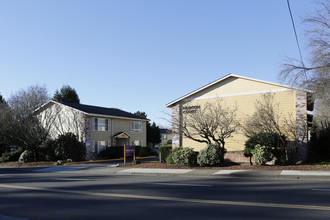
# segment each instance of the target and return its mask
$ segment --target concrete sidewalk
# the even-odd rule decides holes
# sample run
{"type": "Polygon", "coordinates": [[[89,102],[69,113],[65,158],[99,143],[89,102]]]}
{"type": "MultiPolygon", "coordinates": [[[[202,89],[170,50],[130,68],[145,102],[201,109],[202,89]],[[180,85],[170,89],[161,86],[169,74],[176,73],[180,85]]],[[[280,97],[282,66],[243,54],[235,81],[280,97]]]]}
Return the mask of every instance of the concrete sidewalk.
{"type": "MultiPolygon", "coordinates": [[[[117,167],[113,165],[117,162],[122,162],[123,158],[119,159],[104,160],[73,163],[64,164],[71,166],[78,166],[80,167],[92,163],[96,164],[104,162],[110,162],[110,164],[106,166],[102,167],[97,167],[97,169],[85,169],[79,170],[82,172],[100,172],[104,174],[131,175],[170,175],[199,176],[222,177],[222,176],[243,177],[275,178],[305,179],[330,179],[330,171],[313,171],[291,170],[222,170],[220,167],[219,170],[213,169],[177,169],[135,168],[131,168],[117,167]]],[[[137,160],[143,160],[141,161],[149,160],[158,161],[157,157],[152,156],[150,157],[145,157],[137,158],[137,160]]],[[[65,172],[64,170],[59,172],[65,172]]],[[[84,167],[89,168],[89,166],[84,167]]]]}
{"type": "Polygon", "coordinates": [[[158,175],[181,176],[188,176],[223,177],[229,176],[234,177],[240,177],[263,178],[279,178],[302,179],[330,179],[330,171],[310,171],[288,170],[236,170],[196,169],[161,169],[139,168],[134,168],[114,167],[110,165],[109,166],[100,168],[100,167],[93,169],[80,169],[76,172],[96,172],[104,174],[117,175],[158,175]]]}

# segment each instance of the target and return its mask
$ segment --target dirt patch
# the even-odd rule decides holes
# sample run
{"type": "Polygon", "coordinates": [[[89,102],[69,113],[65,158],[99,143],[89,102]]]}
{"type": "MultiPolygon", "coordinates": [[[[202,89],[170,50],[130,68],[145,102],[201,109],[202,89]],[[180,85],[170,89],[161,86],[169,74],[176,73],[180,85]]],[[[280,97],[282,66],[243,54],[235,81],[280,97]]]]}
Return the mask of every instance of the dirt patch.
{"type": "Polygon", "coordinates": [[[13,162],[3,162],[5,163],[0,163],[0,167],[49,167],[57,165],[54,163],[56,162],[31,162],[27,163],[13,162]]]}
{"type": "Polygon", "coordinates": [[[171,164],[167,164],[156,162],[144,162],[140,164],[125,164],[127,165],[120,164],[120,167],[139,168],[153,168],[174,169],[199,169],[230,170],[321,170],[330,171],[330,166],[312,165],[301,165],[281,166],[276,166],[264,165],[266,166],[258,165],[250,165],[246,164],[236,165],[230,165],[218,167],[191,167],[179,165],[171,164]]]}
{"type": "MultiPolygon", "coordinates": [[[[200,169],[229,170],[308,170],[313,170],[317,171],[319,170],[330,171],[330,166],[320,165],[300,165],[282,166],[278,166],[264,165],[266,166],[259,165],[237,164],[238,165],[228,164],[227,166],[213,167],[198,167],[200,166],[192,167],[187,166],[172,164],[168,164],[157,162],[142,162],[141,164],[137,164],[127,163],[125,166],[123,163],[119,163],[119,167],[132,168],[146,168],[169,169],[200,169]]],[[[47,167],[56,166],[56,162],[32,162],[28,163],[12,162],[6,162],[4,163],[0,163],[0,167],[47,167]]]]}

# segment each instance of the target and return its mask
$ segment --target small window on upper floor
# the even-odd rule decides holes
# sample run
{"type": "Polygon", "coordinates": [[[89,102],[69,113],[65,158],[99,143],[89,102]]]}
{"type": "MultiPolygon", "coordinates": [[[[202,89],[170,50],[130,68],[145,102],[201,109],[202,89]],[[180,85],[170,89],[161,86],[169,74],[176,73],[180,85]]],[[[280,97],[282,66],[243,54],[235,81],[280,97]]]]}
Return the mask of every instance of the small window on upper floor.
{"type": "Polygon", "coordinates": [[[135,122],[130,122],[130,130],[134,132],[142,132],[142,122],[138,122],[134,121],[135,122]]]}
{"type": "Polygon", "coordinates": [[[110,124],[111,120],[103,118],[93,118],[93,131],[109,131],[111,130],[111,126],[110,124]]]}
{"type": "Polygon", "coordinates": [[[162,134],[162,140],[167,140],[167,135],[166,134],[162,134]]]}

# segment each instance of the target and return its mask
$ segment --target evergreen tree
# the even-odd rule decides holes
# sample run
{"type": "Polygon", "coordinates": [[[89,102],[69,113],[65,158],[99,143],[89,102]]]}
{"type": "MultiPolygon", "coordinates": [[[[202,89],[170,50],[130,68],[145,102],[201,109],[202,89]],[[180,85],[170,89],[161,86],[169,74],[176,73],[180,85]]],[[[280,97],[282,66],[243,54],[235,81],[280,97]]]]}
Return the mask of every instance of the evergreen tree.
{"type": "Polygon", "coordinates": [[[80,103],[80,100],[78,95],[75,89],[70,87],[69,85],[63,85],[63,86],[60,91],[58,90],[57,89],[54,95],[53,100],[61,102],[67,102],[76,103],[80,103]]]}
{"type": "MultiPolygon", "coordinates": [[[[151,126],[150,121],[148,121],[147,124],[147,139],[148,147],[150,143],[153,146],[161,142],[161,136],[159,127],[158,127],[154,121],[151,126]]],[[[147,119],[147,113],[138,111],[134,113],[134,114],[145,119],[147,119]]]]}

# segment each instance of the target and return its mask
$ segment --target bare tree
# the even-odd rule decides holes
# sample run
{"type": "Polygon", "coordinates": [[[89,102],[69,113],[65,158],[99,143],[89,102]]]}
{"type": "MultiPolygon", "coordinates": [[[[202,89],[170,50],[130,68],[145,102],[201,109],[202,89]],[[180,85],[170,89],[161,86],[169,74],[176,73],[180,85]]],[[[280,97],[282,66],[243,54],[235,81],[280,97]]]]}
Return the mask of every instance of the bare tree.
{"type": "Polygon", "coordinates": [[[222,162],[224,161],[225,147],[225,140],[233,135],[232,134],[238,130],[240,124],[237,118],[237,105],[233,108],[228,107],[224,105],[222,99],[217,99],[216,101],[211,103],[207,102],[197,108],[183,112],[182,120],[179,124],[183,135],[188,138],[195,141],[202,143],[211,144],[216,144],[220,146],[221,153],[222,157],[222,162]]]}
{"type": "MultiPolygon", "coordinates": [[[[11,132],[14,137],[14,142],[15,144],[31,151],[34,153],[34,159],[37,160],[38,158],[38,152],[39,150],[48,138],[49,132],[48,134],[49,129],[43,125],[35,114],[33,114],[33,111],[49,100],[48,92],[45,86],[34,85],[29,87],[25,90],[21,90],[11,96],[8,101],[10,107],[13,113],[14,124],[13,128],[11,132]]],[[[52,124],[52,119],[47,119],[50,121],[46,123],[48,127],[52,124]]],[[[46,118],[42,119],[46,120],[46,118]]]]}
{"type": "Polygon", "coordinates": [[[255,113],[246,120],[243,126],[245,136],[251,139],[253,143],[263,145],[269,148],[276,159],[282,163],[293,163],[294,157],[298,147],[302,142],[306,141],[307,136],[307,119],[301,118],[298,120],[290,114],[285,115],[280,111],[279,104],[274,101],[275,93],[266,93],[261,95],[261,98],[256,101],[255,106],[255,113]]]}
{"type": "Polygon", "coordinates": [[[29,87],[26,90],[22,89],[15,93],[9,98],[8,103],[12,110],[14,114],[16,119],[19,120],[29,117],[33,111],[45,103],[50,99],[47,88],[44,86],[37,85],[33,85],[29,87]]]}
{"type": "Polygon", "coordinates": [[[308,16],[303,21],[306,26],[306,35],[309,41],[308,50],[309,48],[309,59],[305,62],[292,58],[287,58],[286,62],[282,67],[280,74],[281,79],[291,84],[301,86],[315,91],[316,105],[317,116],[319,116],[319,121],[324,124],[327,124],[327,127],[330,127],[330,112],[325,110],[330,108],[330,45],[329,41],[330,33],[330,2],[325,0],[318,4],[318,8],[315,13],[308,16]]]}

